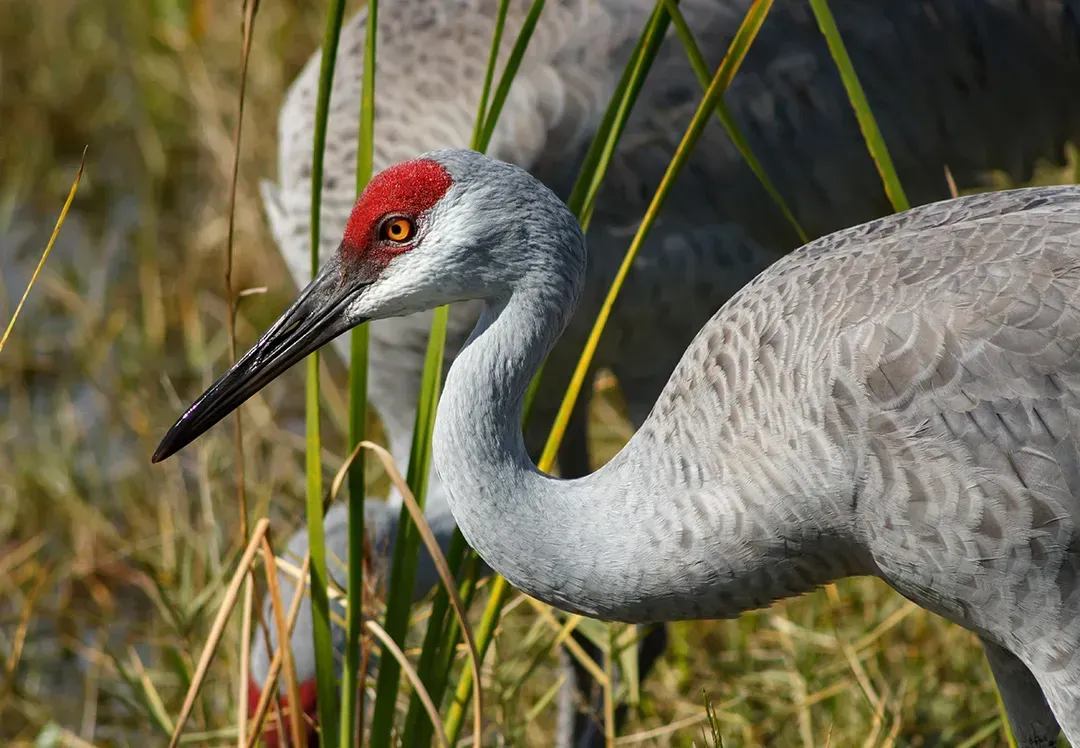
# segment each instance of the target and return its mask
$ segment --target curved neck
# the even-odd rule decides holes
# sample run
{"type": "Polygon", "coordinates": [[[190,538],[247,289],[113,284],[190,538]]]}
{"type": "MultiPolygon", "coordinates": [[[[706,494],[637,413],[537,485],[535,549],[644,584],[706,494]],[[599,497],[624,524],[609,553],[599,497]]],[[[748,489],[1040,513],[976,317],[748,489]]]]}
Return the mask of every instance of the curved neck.
{"type": "Polygon", "coordinates": [[[570,318],[577,301],[577,289],[560,279],[527,278],[505,296],[489,299],[471,336],[450,368],[439,404],[433,439],[434,458],[451,510],[465,538],[486,563],[520,589],[550,604],[596,616],[602,608],[581,577],[598,551],[596,536],[583,548],[579,539],[593,526],[594,513],[604,504],[582,490],[582,481],[561,480],[539,473],[526,450],[520,425],[527,387],[570,318]]]}
{"type": "Polygon", "coordinates": [[[757,505],[741,496],[755,470],[749,470],[721,447],[679,432],[680,424],[668,424],[655,411],[626,447],[600,470],[583,478],[562,480],[540,473],[527,454],[520,426],[525,392],[533,375],[558,338],[576,305],[578,285],[564,277],[527,277],[505,296],[490,299],[472,336],[449,371],[434,430],[434,457],[452,512],[465,538],[489,566],[521,590],[553,606],[595,618],[635,622],[730,617],[852,572],[849,537],[829,523],[828,511],[802,517],[776,508],[800,487],[769,485],[777,494],[757,505]],[[684,466],[705,461],[725,466],[710,477],[684,466]],[[697,450],[680,448],[695,441],[711,455],[707,458],[697,450]],[[792,547],[799,545],[806,558],[792,558],[792,547]]]}

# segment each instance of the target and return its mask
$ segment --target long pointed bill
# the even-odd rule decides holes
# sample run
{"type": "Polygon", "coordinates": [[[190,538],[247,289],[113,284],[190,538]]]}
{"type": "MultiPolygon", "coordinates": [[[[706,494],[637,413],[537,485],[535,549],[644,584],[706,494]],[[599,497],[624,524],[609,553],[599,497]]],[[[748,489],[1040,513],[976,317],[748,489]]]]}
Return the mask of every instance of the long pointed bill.
{"type": "Polygon", "coordinates": [[[165,435],[151,460],[158,464],[196,439],[289,368],[342,333],[364,321],[360,319],[348,320],[346,313],[347,305],[372,282],[367,279],[342,280],[340,263],[336,257],[325,264],[313,280],[252,348],[198,398],[165,435]]]}

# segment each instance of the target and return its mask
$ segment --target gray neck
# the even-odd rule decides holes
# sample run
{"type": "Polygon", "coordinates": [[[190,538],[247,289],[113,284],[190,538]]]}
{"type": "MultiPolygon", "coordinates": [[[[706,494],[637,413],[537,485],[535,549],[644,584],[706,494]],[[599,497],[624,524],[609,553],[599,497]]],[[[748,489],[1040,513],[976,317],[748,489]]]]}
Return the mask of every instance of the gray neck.
{"type": "Polygon", "coordinates": [[[473,335],[451,367],[438,410],[433,446],[436,466],[446,489],[451,510],[466,540],[495,571],[521,590],[553,606],[597,618],[635,622],[726,617],[790,596],[847,573],[842,545],[828,528],[810,528],[808,520],[776,509],[783,495],[761,504],[745,500],[729,481],[744,481],[748,472],[730,459],[723,473],[736,478],[702,481],[691,471],[674,471],[671,465],[696,458],[657,442],[657,434],[671,429],[651,417],[633,439],[605,467],[582,479],[562,480],[540,473],[527,454],[520,427],[524,395],[531,378],[565,326],[577,301],[577,286],[565,277],[526,278],[505,297],[489,299],[473,335]],[[792,547],[800,545],[807,558],[792,558],[792,547]],[[810,545],[805,539],[807,530],[825,548],[810,545]]]}
{"type": "Polygon", "coordinates": [[[489,300],[470,339],[450,369],[439,405],[433,441],[435,461],[453,514],[466,540],[488,564],[520,589],[548,603],[596,616],[611,606],[595,588],[590,570],[599,557],[608,556],[603,537],[594,530],[604,502],[588,495],[581,481],[560,480],[540,473],[527,454],[520,426],[525,392],[534,373],[559,336],[577,300],[575,291],[557,279],[528,278],[506,296],[489,300]]]}

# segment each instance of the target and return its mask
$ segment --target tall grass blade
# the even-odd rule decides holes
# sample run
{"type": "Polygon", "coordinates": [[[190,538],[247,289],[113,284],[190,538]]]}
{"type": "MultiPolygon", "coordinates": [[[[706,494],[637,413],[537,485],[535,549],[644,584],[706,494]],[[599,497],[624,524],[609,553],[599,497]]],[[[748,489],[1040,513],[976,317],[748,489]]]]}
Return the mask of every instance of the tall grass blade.
{"type": "Polygon", "coordinates": [[[11,333],[22,308],[46,261],[53,248],[54,244],[76,194],[84,168],[88,145],[84,149],[80,159],[80,164],[70,190],[46,247],[11,318],[0,340],[0,351],[1,353],[11,333]]]}
{"type": "MultiPolygon", "coordinates": [[[[716,110],[717,117],[726,130],[734,145],[771,198],[791,225],[802,243],[808,243],[810,239],[803,229],[756,157],[727,107],[725,102],[721,99],[716,110]]],[[[711,77],[705,60],[684,17],[678,7],[677,0],[665,0],[665,6],[672,19],[677,35],[685,50],[692,68],[704,92],[707,87],[711,77]]]]}
{"type": "Polygon", "coordinates": [[[493,81],[496,63],[505,26],[509,4],[509,0],[501,0],[497,13],[490,54],[483,85],[471,142],[474,149],[479,150],[478,146],[482,141],[487,115],[491,86],[493,81]]]}
{"type": "Polygon", "coordinates": [[[169,743],[169,748],[175,748],[204,681],[225,629],[230,614],[238,598],[241,584],[249,574],[252,562],[261,542],[269,527],[269,520],[264,518],[259,521],[253,530],[249,543],[240,559],[238,567],[223,596],[221,605],[203,649],[191,684],[188,690],[179,715],[174,726],[174,731],[169,743]]]}
{"type": "MultiPolygon", "coordinates": [[[[349,537],[347,567],[348,599],[356,604],[347,606],[345,658],[340,700],[343,720],[340,741],[341,748],[351,748],[355,743],[357,732],[359,681],[362,655],[361,642],[363,623],[363,576],[365,533],[365,475],[363,459],[355,459],[348,471],[348,527],[349,537]]],[[[362,94],[358,136],[356,190],[358,197],[372,176],[375,98],[375,76],[378,11],[378,0],[368,0],[362,81],[362,94]]],[[[348,446],[350,452],[366,439],[368,358],[369,327],[366,323],[350,331],[348,446]]]]}
{"type": "Polygon", "coordinates": [[[592,361],[597,345],[620,289],[641,245],[648,234],[673,184],[705,128],[707,121],[701,113],[711,114],[743,61],[751,43],[760,29],[772,5],[772,0],[755,0],[733,38],[726,55],[717,70],[665,174],[619,269],[597,317],[559,411],[539,465],[553,463],[564,432],[592,361]]]}
{"type": "Polygon", "coordinates": [[[636,708],[640,702],[640,678],[638,654],[640,641],[651,631],[650,625],[640,626],[629,625],[624,627],[617,639],[617,647],[613,655],[618,658],[621,677],[625,687],[625,702],[632,708],[636,708]]]}
{"type": "MultiPolygon", "coordinates": [[[[456,618],[448,615],[450,600],[446,592],[441,587],[432,604],[430,619],[423,643],[418,668],[434,700],[441,702],[448,682],[461,629],[456,618]]],[[[462,580],[459,592],[464,608],[468,611],[476,587],[478,559],[475,553],[471,553],[460,532],[456,531],[453,536],[447,556],[447,562],[457,578],[462,580]]],[[[422,718],[420,712],[421,706],[415,698],[410,704],[402,740],[402,745],[426,745],[431,741],[430,727],[422,718]]]]}
{"type": "MultiPolygon", "coordinates": [[[[510,589],[505,579],[499,575],[494,575],[489,594],[489,599],[480,623],[475,630],[475,635],[479,661],[482,665],[498,624],[501,611],[510,589]]],[[[478,676],[467,662],[458,680],[453,699],[450,705],[445,723],[447,734],[452,745],[456,744],[458,735],[463,724],[466,709],[473,685],[473,679],[478,676]]]]}
{"type": "MultiPolygon", "coordinates": [[[[236,318],[238,297],[233,287],[232,277],[234,249],[236,197],[238,183],[241,139],[248,68],[258,0],[243,0],[243,32],[241,58],[241,71],[237,107],[237,120],[234,136],[233,162],[229,193],[227,241],[224,274],[224,282],[228,312],[227,322],[230,363],[236,362],[236,318]]],[[[237,409],[233,415],[234,431],[235,478],[240,526],[241,544],[246,544],[248,535],[248,514],[244,460],[241,409],[237,409]]],[[[254,576],[249,574],[245,583],[240,670],[238,704],[246,706],[249,681],[245,676],[248,671],[248,648],[250,640],[251,618],[250,602],[254,592],[254,576]]],[[[238,743],[242,745],[246,738],[246,708],[241,706],[238,725],[238,743]]],[[[256,614],[263,626],[260,612],[256,614]]]]}
{"type": "MultiPolygon", "coordinates": [[[[241,139],[248,67],[255,17],[258,7],[258,0],[245,0],[243,4],[244,15],[241,66],[237,108],[237,120],[234,135],[233,165],[229,190],[228,221],[224,279],[228,312],[227,323],[230,363],[236,362],[236,330],[237,296],[233,288],[232,279],[234,245],[236,194],[237,190],[241,139]]],[[[247,542],[248,520],[242,439],[241,408],[233,414],[234,428],[235,476],[242,544],[247,542]]]]}
{"type": "MultiPolygon", "coordinates": [[[[479,667],[476,648],[466,615],[466,608],[458,591],[453,575],[423,514],[423,510],[412,495],[393,462],[393,458],[387,450],[370,442],[363,442],[364,446],[374,451],[382,462],[391,480],[398,489],[405,507],[412,517],[415,525],[432,559],[445,590],[450,597],[456,620],[464,633],[467,649],[474,667],[479,667]]],[[[478,685],[474,689],[474,724],[476,735],[480,734],[482,723],[482,692],[478,685]]],[[[423,702],[423,695],[418,689],[414,695],[423,702]]],[[[425,702],[424,707],[430,712],[429,705],[425,702]]],[[[415,744],[405,741],[406,745],[415,744]]]]}
{"type": "MultiPolygon", "coordinates": [[[[543,10],[544,0],[534,0],[514,43],[489,108],[488,104],[510,1],[503,0],[499,6],[473,132],[472,149],[486,151],[504,104],[543,10]]],[[[449,603],[448,590],[440,589],[436,595],[418,666],[419,677],[428,685],[433,698],[441,701],[460,629],[454,622],[445,620],[449,603]]],[[[428,400],[430,379],[430,400],[420,406],[430,406],[429,420],[424,429],[428,437],[420,442],[421,408],[417,409],[417,421],[413,447],[409,457],[409,483],[422,507],[425,486],[417,490],[412,479],[414,464],[422,463],[424,481],[427,476],[438,386],[442,376],[442,357],[446,335],[447,309],[435,310],[424,376],[423,398],[428,400]]],[[[423,719],[423,706],[414,694],[405,719],[404,735],[405,745],[425,745],[431,741],[431,722],[423,719]]],[[[450,549],[450,568],[459,569],[461,559],[470,552],[457,530],[450,549]]],[[[397,581],[397,559],[395,554],[394,565],[394,584],[412,590],[415,573],[409,575],[407,585],[397,581]]],[[[470,599],[475,580],[474,572],[461,587],[470,599]]],[[[408,523],[403,510],[398,546],[402,545],[402,532],[408,523]]],[[[390,622],[391,599],[387,609],[388,627],[390,622]]]]}
{"type": "MultiPolygon", "coordinates": [[[[314,353],[307,358],[306,405],[306,508],[310,558],[311,595],[317,695],[321,741],[327,745],[335,744],[339,734],[330,615],[327,591],[327,566],[322,501],[322,494],[319,377],[319,355],[314,353]]],[[[332,81],[344,11],[344,0],[330,0],[323,42],[313,141],[310,248],[312,278],[317,274],[319,266],[320,228],[324,156],[332,81]]]]}
{"type": "MultiPolygon", "coordinates": [[[[305,580],[309,580],[310,564],[310,554],[306,553],[300,566],[293,577],[296,583],[292,600],[291,600],[284,634],[279,634],[279,645],[274,653],[263,689],[255,710],[250,716],[251,729],[246,748],[254,748],[254,744],[259,740],[265,718],[272,700],[276,705],[277,683],[283,661],[283,644],[287,643],[291,638],[305,592],[305,580]]],[[[279,709],[275,709],[278,733],[285,734],[279,709]]],[[[277,558],[279,569],[288,563],[277,558]]]]}
{"type": "Polygon", "coordinates": [[[946,164],[943,168],[947,186],[950,195],[953,199],[959,197],[959,192],[954,178],[948,165],[946,164]]]}
{"type": "MultiPolygon", "coordinates": [[[[294,705],[289,724],[293,746],[306,747],[306,736],[301,730],[301,717],[294,711],[300,702],[298,679],[289,638],[282,636],[279,639],[278,651],[282,653],[282,668],[285,675],[287,696],[290,704],[294,705]]],[[[286,616],[281,597],[276,560],[268,540],[264,535],[261,545],[268,584],[268,597],[271,603],[272,613],[277,631],[282,632],[287,631],[286,616]]],[[[252,575],[248,574],[249,582],[252,575]]]]}
{"type": "MultiPolygon", "coordinates": [[[[615,147],[661,43],[670,19],[659,0],[638,41],[589,148],[568,202],[569,207],[574,211],[583,227],[587,227],[592,205],[601,185],[615,147]]],[[[476,634],[479,657],[482,663],[498,625],[502,607],[510,588],[501,576],[495,575],[485,610],[476,634]]],[[[451,741],[455,741],[462,725],[474,673],[467,662],[457,684],[447,720],[447,730],[451,741]]],[[[539,464],[540,470],[549,471],[553,468],[555,453],[541,457],[539,464]]],[[[531,406],[540,372],[535,378],[528,393],[526,407],[531,406]]],[[[561,432],[555,441],[556,447],[561,439],[561,432]]]]}
{"type": "Polygon", "coordinates": [[[567,203],[568,207],[575,213],[583,230],[587,230],[595,201],[614,152],[641,88],[662,43],[671,19],[661,0],[656,5],[632,53],[585,157],[567,203]]]}
{"type": "Polygon", "coordinates": [[[125,682],[134,696],[134,701],[141,707],[151,726],[166,736],[172,735],[175,727],[169,718],[162,701],[152,693],[153,685],[149,678],[145,676],[145,672],[136,672],[136,653],[130,666],[115,653],[107,648],[103,653],[111,662],[121,680],[125,682]]]}
{"type": "MultiPolygon", "coordinates": [[[[567,203],[577,217],[583,230],[587,230],[591,218],[592,208],[610,161],[611,156],[654,59],[663,40],[669,20],[661,3],[657,3],[637,43],[614,91],[584,159],[567,203]]],[[[523,413],[523,424],[527,422],[543,371],[543,364],[527,389],[523,413]]]]}
{"type": "Polygon", "coordinates": [[[250,651],[252,639],[252,630],[255,586],[253,577],[250,573],[245,584],[241,618],[239,679],[237,685],[237,743],[238,748],[242,748],[246,745],[248,710],[239,706],[248,704],[250,679],[244,676],[250,672],[250,651]]]}
{"type": "Polygon", "coordinates": [[[881,176],[886,194],[897,213],[908,209],[910,205],[903,190],[887,148],[841,37],[827,0],[808,0],[843,82],[871,156],[881,176]]]}
{"type": "Polygon", "coordinates": [[[437,709],[421,680],[409,663],[405,654],[387,632],[374,621],[367,621],[367,627],[384,646],[384,651],[391,655],[394,661],[406,674],[413,686],[414,693],[422,702],[431,722],[437,729],[439,744],[442,748],[449,748],[450,744],[446,737],[437,709]]]}

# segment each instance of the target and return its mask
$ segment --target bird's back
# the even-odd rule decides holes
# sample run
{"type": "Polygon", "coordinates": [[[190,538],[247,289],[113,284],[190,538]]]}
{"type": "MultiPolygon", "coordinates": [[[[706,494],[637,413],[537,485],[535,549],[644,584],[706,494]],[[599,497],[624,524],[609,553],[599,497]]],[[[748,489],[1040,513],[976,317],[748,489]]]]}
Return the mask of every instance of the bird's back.
{"type": "MultiPolygon", "coordinates": [[[[777,262],[729,301],[701,330],[687,350],[630,450],[656,482],[694,489],[736,485],[748,504],[764,496],[772,511],[846,525],[869,552],[864,573],[878,572],[909,597],[1008,646],[1016,635],[1029,643],[1063,630],[1080,642],[1080,291],[1080,188],[1069,186],[985,194],[929,205],[828,236],[777,262]],[[1039,615],[1017,620],[1019,610],[1039,610],[1039,615]]],[[[1054,643],[1045,641],[1041,657],[1057,657],[1054,643]]]]}

